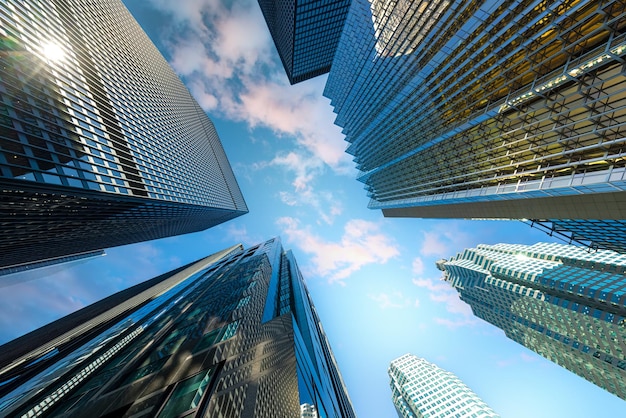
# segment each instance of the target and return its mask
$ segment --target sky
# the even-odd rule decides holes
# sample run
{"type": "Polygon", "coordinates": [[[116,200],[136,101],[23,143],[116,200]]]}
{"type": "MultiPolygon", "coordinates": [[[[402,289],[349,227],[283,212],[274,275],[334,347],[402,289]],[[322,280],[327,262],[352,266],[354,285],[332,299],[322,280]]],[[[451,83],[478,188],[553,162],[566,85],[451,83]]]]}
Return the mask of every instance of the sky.
{"type": "Polygon", "coordinates": [[[215,124],[251,213],[206,231],[110,249],[105,256],[53,273],[45,270],[22,278],[22,283],[0,288],[0,344],[125,288],[236,243],[248,247],[279,235],[285,248],[292,250],[304,275],[359,418],[395,417],[387,372],[391,360],[410,352],[456,374],[497,412],[506,418],[624,416],[624,401],[506,338],[501,330],[473,316],[470,309],[442,279],[434,262],[478,244],[553,242],[553,238],[518,221],[482,221],[384,218],[380,212],[367,209],[368,199],[349,155],[344,153],[346,145],[328,99],[322,96],[326,75],[290,87],[256,0],[128,0],[124,2],[170,63],[215,124]]]}

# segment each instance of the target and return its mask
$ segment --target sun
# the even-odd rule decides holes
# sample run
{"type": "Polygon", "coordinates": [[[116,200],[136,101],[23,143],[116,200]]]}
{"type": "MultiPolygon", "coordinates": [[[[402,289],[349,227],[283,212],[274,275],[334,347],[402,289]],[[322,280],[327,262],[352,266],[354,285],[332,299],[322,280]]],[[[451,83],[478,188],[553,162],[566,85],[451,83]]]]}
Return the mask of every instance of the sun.
{"type": "Polygon", "coordinates": [[[43,44],[41,49],[43,54],[48,60],[56,62],[60,61],[64,58],[65,54],[62,48],[57,44],[53,42],[47,42],[43,44]]]}

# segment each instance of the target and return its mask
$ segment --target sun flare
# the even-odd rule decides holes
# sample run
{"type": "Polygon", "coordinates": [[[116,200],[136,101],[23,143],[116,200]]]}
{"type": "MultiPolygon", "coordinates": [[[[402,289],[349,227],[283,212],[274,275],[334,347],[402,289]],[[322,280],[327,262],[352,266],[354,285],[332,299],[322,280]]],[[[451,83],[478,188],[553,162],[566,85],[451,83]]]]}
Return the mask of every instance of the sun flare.
{"type": "Polygon", "coordinates": [[[56,62],[60,61],[64,58],[65,54],[62,48],[57,44],[53,42],[47,42],[42,45],[42,53],[48,60],[56,62]]]}

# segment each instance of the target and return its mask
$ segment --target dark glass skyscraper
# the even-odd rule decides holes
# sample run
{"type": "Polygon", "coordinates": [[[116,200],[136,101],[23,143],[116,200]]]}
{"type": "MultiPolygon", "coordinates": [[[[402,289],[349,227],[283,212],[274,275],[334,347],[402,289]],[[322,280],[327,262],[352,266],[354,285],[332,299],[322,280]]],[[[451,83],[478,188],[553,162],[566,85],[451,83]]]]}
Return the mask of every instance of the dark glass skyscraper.
{"type": "Polygon", "coordinates": [[[358,169],[371,199],[370,208],[382,209],[386,217],[484,218],[530,219],[591,246],[626,251],[626,134],[626,80],[623,64],[626,48],[626,12],[623,4],[612,1],[409,1],[353,0],[325,90],[337,114],[336,123],[342,127],[358,169]],[[607,229],[620,233],[607,234],[607,229]]]}
{"type": "Polygon", "coordinates": [[[284,250],[276,238],[246,250],[236,246],[115,295],[0,347],[0,415],[22,416],[87,417],[105,416],[162,417],[194,416],[199,417],[298,417],[301,413],[319,417],[351,417],[355,415],[323,329],[292,254],[284,250]]]}
{"type": "Polygon", "coordinates": [[[0,3],[0,182],[2,197],[0,201],[0,266],[20,264],[205,229],[248,212],[247,208],[219,139],[212,123],[127,10],[119,0],[80,1],[76,0],[25,1],[10,0],[0,3]]]}
{"type": "Polygon", "coordinates": [[[626,400],[626,255],[604,250],[593,252],[571,245],[539,243],[531,246],[514,244],[480,245],[474,249],[468,249],[449,260],[440,260],[437,265],[444,273],[444,277],[459,293],[461,299],[470,305],[475,315],[504,330],[506,336],[621,398],[626,400]]]}
{"type": "Polygon", "coordinates": [[[350,0],[308,0],[304,1],[286,0],[277,1],[273,0],[258,0],[260,6],[290,83],[293,84],[327,73],[330,69],[349,8],[350,0]]]}

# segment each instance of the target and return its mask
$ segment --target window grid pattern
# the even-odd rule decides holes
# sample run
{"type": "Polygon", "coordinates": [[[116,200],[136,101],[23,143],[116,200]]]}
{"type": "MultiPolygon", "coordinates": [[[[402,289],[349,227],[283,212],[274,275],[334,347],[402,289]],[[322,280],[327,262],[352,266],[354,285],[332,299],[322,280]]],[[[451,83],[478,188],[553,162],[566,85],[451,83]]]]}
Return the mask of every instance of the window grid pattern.
{"type": "MultiPolygon", "coordinates": [[[[623,193],[626,189],[625,167],[626,85],[623,63],[626,47],[624,2],[480,1],[401,1],[393,2],[356,0],[352,4],[324,94],[329,97],[348,141],[347,152],[353,155],[370,198],[370,208],[391,209],[488,202],[592,193],[623,193]]],[[[529,213],[524,217],[532,219],[547,218],[529,213]]]]}
{"type": "Polygon", "coordinates": [[[622,231],[626,230],[626,221],[622,220],[604,219],[581,220],[569,219],[548,219],[535,221],[544,225],[548,230],[556,232],[571,240],[583,242],[593,249],[603,248],[622,253],[626,253],[626,236],[615,231],[622,231]]]}
{"type": "Polygon", "coordinates": [[[438,263],[438,267],[444,271],[444,278],[459,292],[461,299],[470,305],[475,315],[504,330],[508,337],[597,385],[622,398],[626,399],[626,334],[626,255],[606,250],[591,252],[584,248],[570,245],[541,243],[530,246],[506,244],[480,245],[474,249],[468,249],[449,260],[438,263]]]}
{"type": "Polygon", "coordinates": [[[298,271],[290,252],[285,254],[278,239],[272,239],[253,248],[232,247],[177,272],[175,284],[154,290],[149,287],[144,304],[129,315],[125,308],[105,327],[98,323],[93,324],[101,330],[75,342],[70,336],[54,351],[39,350],[40,341],[26,364],[19,357],[0,373],[0,415],[30,417],[47,416],[68,417],[87,414],[133,417],[144,416],[204,416],[249,417],[298,416],[302,403],[308,403],[327,416],[353,417],[354,413],[336,368],[333,357],[299,273],[291,282],[291,293],[304,293],[307,302],[294,308],[294,313],[278,314],[278,282],[283,270],[298,271]],[[296,370],[298,361],[306,362],[307,374],[304,381],[318,397],[303,397],[296,370]],[[315,345],[310,355],[295,358],[303,337],[315,345]],[[270,319],[264,318],[267,303],[272,314],[270,319]],[[308,323],[298,319],[299,315],[307,315],[308,323]]]}
{"type": "Polygon", "coordinates": [[[180,206],[179,211],[202,213],[202,217],[194,220],[193,229],[178,229],[161,218],[162,232],[153,237],[161,237],[204,229],[227,217],[225,211],[231,211],[230,219],[248,211],[212,122],[208,118],[121,2],[117,0],[96,0],[87,2],[71,0],[37,0],[0,2],[0,177],[4,194],[12,201],[1,205],[2,220],[9,220],[6,235],[18,242],[19,251],[2,262],[26,262],[21,257],[29,245],[34,245],[30,258],[36,257],[38,242],[28,237],[37,233],[44,243],[41,247],[54,247],[52,242],[45,242],[86,226],[56,210],[77,200],[98,197],[118,213],[114,215],[80,214],[101,223],[92,227],[113,238],[83,247],[76,247],[67,239],[58,249],[56,256],[145,240],[140,233],[128,242],[115,238],[122,225],[114,225],[130,207],[166,203],[163,207],[180,206]],[[46,199],[35,204],[20,190],[37,190],[61,204],[53,207],[46,199]],[[40,226],[47,222],[55,230],[42,236],[40,226]],[[60,58],[49,55],[50,45],[63,54],[60,58]],[[18,217],[27,212],[30,218],[24,223],[18,217]]]}
{"type": "Polygon", "coordinates": [[[406,354],[392,361],[388,370],[392,392],[392,400],[400,416],[404,418],[431,418],[448,416],[452,418],[459,418],[500,417],[455,375],[423,359],[410,354],[406,354]]]}
{"type": "Polygon", "coordinates": [[[311,0],[296,2],[292,0],[278,1],[258,0],[264,16],[290,82],[294,84],[328,72],[332,63],[350,4],[348,0],[311,0]]]}

